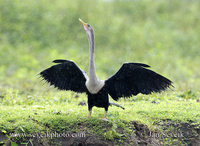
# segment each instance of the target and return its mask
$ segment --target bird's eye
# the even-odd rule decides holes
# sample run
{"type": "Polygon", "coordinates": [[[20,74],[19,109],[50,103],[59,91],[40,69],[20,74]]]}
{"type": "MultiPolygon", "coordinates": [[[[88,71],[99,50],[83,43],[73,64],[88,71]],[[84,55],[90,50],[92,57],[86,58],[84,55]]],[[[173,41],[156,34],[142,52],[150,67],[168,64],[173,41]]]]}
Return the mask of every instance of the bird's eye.
{"type": "Polygon", "coordinates": [[[87,24],[88,27],[91,27],[89,26],[91,25],[87,24]]]}

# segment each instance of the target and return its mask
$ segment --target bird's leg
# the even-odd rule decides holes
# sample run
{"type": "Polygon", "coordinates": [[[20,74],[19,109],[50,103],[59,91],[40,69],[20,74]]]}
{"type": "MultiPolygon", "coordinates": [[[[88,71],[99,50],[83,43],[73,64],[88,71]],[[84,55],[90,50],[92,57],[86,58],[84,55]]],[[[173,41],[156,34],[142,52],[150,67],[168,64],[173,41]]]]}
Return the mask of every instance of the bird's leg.
{"type": "Polygon", "coordinates": [[[104,118],[107,119],[107,111],[105,109],[104,118]]]}
{"type": "Polygon", "coordinates": [[[107,110],[105,110],[104,117],[101,119],[104,121],[109,121],[107,118],[107,110]]]}
{"type": "Polygon", "coordinates": [[[88,118],[90,118],[92,113],[92,109],[90,109],[88,113],[88,118]]]}

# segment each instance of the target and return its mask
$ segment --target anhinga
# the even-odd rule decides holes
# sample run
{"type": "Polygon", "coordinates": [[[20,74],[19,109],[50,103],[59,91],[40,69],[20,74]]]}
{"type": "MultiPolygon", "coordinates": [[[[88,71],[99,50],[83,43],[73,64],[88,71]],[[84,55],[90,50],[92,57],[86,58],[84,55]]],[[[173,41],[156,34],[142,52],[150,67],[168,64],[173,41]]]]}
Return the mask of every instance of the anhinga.
{"type": "Polygon", "coordinates": [[[80,93],[86,93],[88,97],[88,108],[89,112],[88,117],[90,117],[92,112],[92,108],[93,106],[105,108],[105,120],[107,116],[107,111],[110,104],[115,105],[124,108],[117,104],[109,102],[108,94],[116,101],[121,97],[129,97],[133,95],[137,95],[139,93],[146,94],[150,94],[153,92],[159,92],[167,88],[172,85],[172,82],[168,79],[157,73],[146,68],[151,66],[145,64],[139,63],[124,63],[117,73],[112,76],[106,80],[99,80],[96,74],[95,66],[94,53],[94,47],[95,49],[94,40],[94,31],[90,25],[86,23],[79,19],[81,23],[82,23],[88,37],[90,50],[89,67],[89,78],[86,73],[77,66],[73,61],[67,60],[54,60],[53,62],[57,64],[50,67],[40,73],[41,76],[52,85],[56,87],[61,90],[69,90],[80,93]]]}

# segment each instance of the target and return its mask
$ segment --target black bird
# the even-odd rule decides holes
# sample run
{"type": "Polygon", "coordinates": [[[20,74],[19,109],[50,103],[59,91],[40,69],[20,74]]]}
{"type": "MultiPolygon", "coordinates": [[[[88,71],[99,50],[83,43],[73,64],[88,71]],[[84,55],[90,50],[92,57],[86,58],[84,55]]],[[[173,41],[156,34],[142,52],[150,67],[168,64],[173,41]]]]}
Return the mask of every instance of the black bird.
{"type": "Polygon", "coordinates": [[[105,108],[105,114],[104,118],[106,119],[109,105],[115,105],[121,107],[121,106],[115,103],[109,102],[108,94],[116,101],[121,97],[129,97],[135,95],[139,93],[146,94],[150,94],[153,92],[159,92],[166,89],[171,86],[172,86],[172,82],[168,79],[151,70],[146,69],[151,66],[145,64],[139,63],[124,63],[117,73],[112,76],[106,80],[99,80],[96,74],[94,58],[94,31],[92,27],[88,24],[79,19],[83,26],[88,36],[89,44],[90,48],[89,71],[89,78],[86,73],[77,66],[73,61],[67,60],[54,60],[53,62],[57,64],[50,67],[40,73],[41,76],[52,85],[56,87],[61,90],[69,90],[80,93],[86,93],[88,97],[88,108],[89,112],[88,117],[90,117],[92,112],[92,108],[93,106],[105,108]]]}

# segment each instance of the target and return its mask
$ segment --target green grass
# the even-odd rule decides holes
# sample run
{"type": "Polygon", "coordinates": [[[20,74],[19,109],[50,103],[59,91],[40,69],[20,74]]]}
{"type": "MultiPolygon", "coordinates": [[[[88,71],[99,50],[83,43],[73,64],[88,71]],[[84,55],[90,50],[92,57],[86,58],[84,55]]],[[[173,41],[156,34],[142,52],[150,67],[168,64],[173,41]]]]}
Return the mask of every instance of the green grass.
{"type": "Polygon", "coordinates": [[[0,64],[0,88],[11,87],[17,89],[32,88],[36,89],[35,85],[38,81],[36,74],[45,68],[51,65],[50,62],[55,59],[62,58],[73,60],[84,70],[88,72],[88,57],[89,53],[88,46],[87,37],[78,19],[79,17],[91,24],[95,30],[96,48],[96,59],[97,73],[100,78],[104,79],[115,73],[124,62],[142,62],[151,65],[152,69],[170,78],[175,84],[176,89],[181,90],[192,89],[199,90],[200,83],[198,66],[200,66],[199,62],[199,49],[200,45],[199,41],[200,35],[198,31],[200,28],[200,22],[198,12],[200,5],[198,1],[193,1],[189,2],[186,0],[165,1],[161,0],[157,2],[150,0],[134,1],[130,2],[118,1],[108,2],[96,1],[98,2],[89,1],[83,2],[79,0],[75,2],[67,1],[64,2],[60,0],[53,2],[39,1],[41,2],[31,1],[24,1],[22,4],[20,0],[13,1],[10,0],[6,1],[0,1],[0,52],[0,58],[2,58],[0,64]]]}
{"type": "MultiPolygon", "coordinates": [[[[87,106],[78,106],[79,102],[84,101],[86,102],[87,100],[85,95],[81,95],[75,99],[73,93],[64,94],[64,92],[53,93],[38,97],[38,99],[24,95],[20,95],[14,91],[7,90],[9,92],[4,94],[1,100],[0,113],[1,118],[0,123],[0,128],[8,132],[12,132],[21,133],[19,132],[35,133],[49,129],[53,131],[56,130],[56,131],[69,130],[77,130],[75,126],[78,122],[82,123],[86,122],[92,122],[87,117],[88,111],[87,106]],[[14,95],[11,100],[10,95],[14,95]],[[70,125],[66,125],[66,123],[70,123],[70,125]],[[54,95],[52,98],[52,94],[54,95]]],[[[200,118],[199,112],[200,108],[199,104],[195,98],[186,99],[181,97],[183,94],[185,95],[188,93],[179,94],[168,92],[169,93],[158,94],[148,95],[150,96],[140,95],[136,96],[129,99],[121,99],[118,103],[125,107],[125,110],[116,107],[110,106],[108,114],[108,119],[118,119],[118,121],[128,123],[132,121],[136,121],[143,124],[148,125],[152,129],[156,128],[156,124],[161,121],[168,120],[186,122],[184,123],[191,122],[194,124],[199,124],[200,118]]],[[[100,118],[102,118],[104,113],[104,109],[97,108],[93,108],[92,119],[99,122],[101,121],[100,118]]]]}
{"type": "MultiPolygon", "coordinates": [[[[1,100],[0,113],[0,126],[1,132],[6,133],[9,137],[11,133],[24,133],[28,135],[39,133],[40,134],[44,134],[48,131],[50,133],[66,133],[66,131],[70,131],[72,133],[84,132],[91,133],[108,140],[115,140],[118,144],[123,143],[125,137],[127,137],[134,133],[133,129],[129,126],[132,121],[142,124],[147,125],[151,131],[161,131],[160,124],[163,121],[170,121],[173,123],[189,123],[192,125],[200,125],[200,115],[199,113],[200,107],[196,97],[192,96],[188,99],[181,97],[184,95],[188,95],[188,92],[179,94],[170,92],[159,94],[155,94],[147,96],[141,95],[127,99],[121,99],[118,103],[125,107],[125,110],[113,106],[109,108],[108,116],[109,122],[102,121],[101,119],[104,115],[104,109],[97,108],[93,108],[93,113],[91,118],[87,118],[88,110],[87,106],[80,106],[78,105],[80,101],[87,101],[85,95],[80,95],[75,98],[73,93],[55,92],[51,93],[51,92],[37,98],[30,97],[26,95],[13,92],[9,90],[4,93],[1,100]],[[10,99],[10,95],[13,95],[12,99],[10,99]],[[123,128],[123,132],[118,130],[123,128]]],[[[9,138],[13,141],[17,141],[19,143],[27,142],[27,139],[22,136],[9,138]]],[[[165,139],[165,143],[169,144],[172,139],[165,139]]],[[[192,92],[198,96],[199,96],[199,92],[196,93],[192,92]]],[[[51,139],[56,137],[52,137],[51,139]]]]}
{"type": "Polygon", "coordinates": [[[200,63],[200,32],[200,21],[199,16],[200,2],[193,0],[189,1],[185,0],[175,0],[163,1],[146,0],[124,1],[119,0],[113,1],[92,1],[88,0],[66,1],[59,0],[55,1],[33,1],[9,0],[5,1],[0,1],[0,110],[0,131],[9,133],[12,132],[16,133],[20,132],[31,133],[50,131],[65,131],[69,130],[76,131],[90,131],[111,140],[115,137],[123,139],[123,134],[118,131],[119,126],[127,132],[123,132],[128,135],[131,120],[146,125],[152,130],[159,129],[158,123],[167,120],[192,124],[199,125],[200,117],[199,113],[200,109],[199,97],[200,75],[199,69],[200,63]],[[78,106],[79,102],[83,101],[87,103],[87,98],[85,94],[79,94],[78,96],[72,92],[59,91],[40,81],[39,72],[52,65],[51,61],[55,59],[67,59],[75,61],[82,69],[88,72],[89,60],[89,53],[87,37],[78,18],[82,18],[86,22],[90,23],[95,30],[96,50],[96,66],[97,74],[100,79],[106,79],[115,73],[121,66],[123,62],[142,62],[150,65],[151,69],[163,75],[172,80],[175,88],[164,93],[148,95],[139,95],[126,99],[120,99],[119,103],[127,109],[125,111],[115,107],[109,107],[108,119],[110,119],[110,123],[103,122],[99,118],[103,117],[104,109],[94,108],[92,118],[87,119],[87,106],[78,106]]]}

